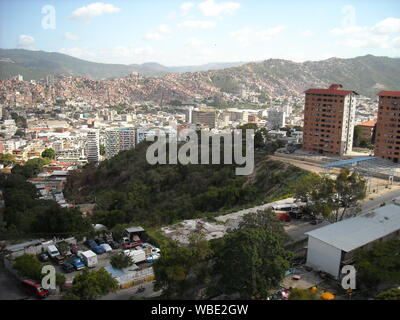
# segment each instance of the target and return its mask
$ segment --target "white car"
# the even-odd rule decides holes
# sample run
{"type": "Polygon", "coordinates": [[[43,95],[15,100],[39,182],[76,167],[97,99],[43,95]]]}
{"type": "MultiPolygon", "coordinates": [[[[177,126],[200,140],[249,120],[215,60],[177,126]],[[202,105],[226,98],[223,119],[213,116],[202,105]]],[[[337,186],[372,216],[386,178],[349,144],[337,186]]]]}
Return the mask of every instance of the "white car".
{"type": "Polygon", "coordinates": [[[155,248],[151,248],[153,249],[151,250],[153,254],[158,254],[158,256],[161,252],[162,251],[158,248],[154,247],[155,248]]]}
{"type": "Polygon", "coordinates": [[[112,249],[110,245],[105,243],[106,244],[101,244],[100,246],[104,248],[105,252],[109,252],[113,250],[112,249]]]}

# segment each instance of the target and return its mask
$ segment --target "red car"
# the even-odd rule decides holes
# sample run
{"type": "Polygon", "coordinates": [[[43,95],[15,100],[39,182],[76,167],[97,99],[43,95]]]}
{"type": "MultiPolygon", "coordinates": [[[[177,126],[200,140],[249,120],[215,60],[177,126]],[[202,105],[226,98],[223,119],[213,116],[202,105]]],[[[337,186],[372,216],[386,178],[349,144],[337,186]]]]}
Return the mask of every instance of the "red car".
{"type": "Polygon", "coordinates": [[[122,245],[122,249],[129,249],[134,248],[143,244],[144,243],[139,241],[137,242],[129,243],[125,243],[122,245]]]}
{"type": "Polygon", "coordinates": [[[41,285],[36,283],[32,280],[28,279],[21,281],[22,288],[25,293],[42,299],[47,297],[49,293],[48,290],[44,289],[41,285]]]}

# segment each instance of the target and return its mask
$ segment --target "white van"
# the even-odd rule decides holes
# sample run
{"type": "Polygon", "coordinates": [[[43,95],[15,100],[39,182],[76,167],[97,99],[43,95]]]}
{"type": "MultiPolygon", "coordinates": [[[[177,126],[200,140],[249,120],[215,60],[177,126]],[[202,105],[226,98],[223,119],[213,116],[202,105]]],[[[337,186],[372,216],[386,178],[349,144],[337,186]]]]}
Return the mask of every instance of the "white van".
{"type": "Polygon", "coordinates": [[[55,245],[49,245],[47,248],[47,252],[51,258],[55,258],[56,256],[60,256],[60,253],[55,245]]]}

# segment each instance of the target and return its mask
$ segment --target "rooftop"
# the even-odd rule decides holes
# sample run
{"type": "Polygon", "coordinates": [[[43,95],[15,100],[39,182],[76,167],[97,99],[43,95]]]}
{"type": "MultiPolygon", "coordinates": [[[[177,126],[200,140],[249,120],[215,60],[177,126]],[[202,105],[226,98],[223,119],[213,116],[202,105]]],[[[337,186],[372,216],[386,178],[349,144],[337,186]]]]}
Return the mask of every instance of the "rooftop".
{"type": "Polygon", "coordinates": [[[330,95],[345,96],[353,93],[357,95],[359,94],[354,91],[348,90],[339,90],[339,88],[342,88],[342,85],[338,84],[332,84],[328,89],[312,88],[309,89],[305,91],[306,94],[310,94],[308,93],[315,94],[325,94],[330,95]]]}
{"type": "Polygon", "coordinates": [[[145,230],[141,227],[128,227],[130,228],[126,228],[125,230],[130,233],[138,232],[142,232],[145,230]]]}
{"type": "Polygon", "coordinates": [[[396,204],[390,204],[379,208],[378,208],[365,214],[328,225],[306,233],[308,235],[346,252],[351,251],[394,232],[400,230],[400,205],[396,204]]]}
{"type": "Polygon", "coordinates": [[[376,95],[383,96],[393,96],[400,97],[400,91],[382,91],[380,92],[376,95]]]}
{"type": "Polygon", "coordinates": [[[370,121],[363,122],[357,125],[359,126],[374,127],[376,123],[376,121],[372,120],[368,120],[370,121]]]}

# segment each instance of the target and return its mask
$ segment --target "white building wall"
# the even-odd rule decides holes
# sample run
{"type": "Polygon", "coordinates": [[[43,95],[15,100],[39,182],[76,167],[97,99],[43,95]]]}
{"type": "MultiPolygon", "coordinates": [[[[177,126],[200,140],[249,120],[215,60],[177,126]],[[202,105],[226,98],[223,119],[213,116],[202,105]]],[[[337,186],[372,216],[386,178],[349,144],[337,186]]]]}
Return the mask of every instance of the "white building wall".
{"type": "Polygon", "coordinates": [[[341,250],[310,236],[308,238],[308,243],[307,258],[306,265],[311,267],[316,270],[325,272],[330,274],[336,278],[338,278],[341,259],[341,250]]]}

